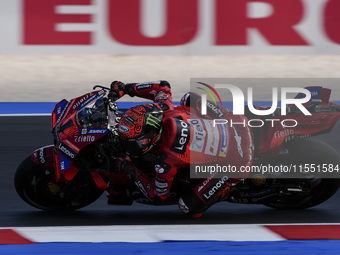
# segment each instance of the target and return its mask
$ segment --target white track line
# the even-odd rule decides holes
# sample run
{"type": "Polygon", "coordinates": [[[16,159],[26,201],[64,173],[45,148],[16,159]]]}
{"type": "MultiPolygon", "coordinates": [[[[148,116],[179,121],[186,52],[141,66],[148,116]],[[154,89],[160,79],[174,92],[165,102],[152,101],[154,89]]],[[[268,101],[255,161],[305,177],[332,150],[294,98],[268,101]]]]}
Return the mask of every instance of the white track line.
{"type": "Polygon", "coordinates": [[[110,242],[149,242],[174,241],[198,241],[202,240],[207,241],[275,241],[286,240],[277,234],[259,225],[247,224],[237,224],[233,225],[219,224],[217,225],[157,225],[101,226],[47,227],[17,227],[12,229],[26,238],[34,242],[91,242],[95,243],[110,242]]]}

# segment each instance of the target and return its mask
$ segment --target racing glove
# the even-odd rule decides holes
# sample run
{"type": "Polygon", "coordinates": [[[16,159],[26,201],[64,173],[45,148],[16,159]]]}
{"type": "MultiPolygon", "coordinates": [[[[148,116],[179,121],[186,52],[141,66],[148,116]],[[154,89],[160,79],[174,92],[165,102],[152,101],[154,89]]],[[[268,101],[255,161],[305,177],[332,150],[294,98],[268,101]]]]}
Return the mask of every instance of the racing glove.
{"type": "Polygon", "coordinates": [[[135,167],[131,162],[125,159],[120,158],[116,158],[113,165],[113,171],[117,173],[121,173],[126,175],[131,181],[135,181],[135,180],[140,174],[140,170],[135,167]]]}
{"type": "Polygon", "coordinates": [[[123,82],[117,81],[113,81],[110,86],[110,91],[108,96],[114,101],[118,100],[120,98],[125,95],[125,84],[123,82]]]}

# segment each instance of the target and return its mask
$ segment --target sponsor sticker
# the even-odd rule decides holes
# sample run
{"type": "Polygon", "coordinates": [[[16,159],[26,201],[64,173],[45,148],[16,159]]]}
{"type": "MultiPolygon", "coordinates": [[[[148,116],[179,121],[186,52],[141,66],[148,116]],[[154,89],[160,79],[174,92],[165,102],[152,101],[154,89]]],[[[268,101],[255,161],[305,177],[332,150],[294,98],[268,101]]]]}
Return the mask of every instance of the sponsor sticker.
{"type": "Polygon", "coordinates": [[[122,133],[129,133],[130,132],[130,128],[125,125],[121,124],[120,124],[118,129],[120,129],[118,130],[122,133]]]}
{"type": "Polygon", "coordinates": [[[162,188],[156,188],[155,190],[157,195],[162,196],[160,195],[164,195],[168,193],[168,189],[166,188],[160,189],[162,188]]]}
{"type": "Polygon", "coordinates": [[[212,179],[212,177],[211,177],[207,179],[202,183],[202,185],[198,187],[198,192],[200,192],[212,179]]]}
{"type": "Polygon", "coordinates": [[[57,116],[58,119],[60,117],[60,115],[65,108],[68,102],[65,100],[63,100],[56,105],[57,111],[56,110],[57,116]]]}
{"type": "Polygon", "coordinates": [[[156,166],[155,164],[155,169],[156,173],[163,174],[165,171],[163,167],[161,165],[157,164],[156,166]]]}
{"type": "Polygon", "coordinates": [[[67,157],[71,159],[74,159],[75,155],[75,152],[69,148],[66,144],[62,143],[60,143],[58,147],[58,150],[61,152],[67,157]]]}
{"type": "Polygon", "coordinates": [[[103,134],[103,135],[107,133],[108,133],[109,129],[79,129],[79,134],[85,135],[86,134],[103,134]]]}
{"type": "Polygon", "coordinates": [[[223,112],[219,107],[215,106],[212,102],[208,101],[207,102],[207,107],[209,110],[210,111],[211,111],[215,118],[219,118],[218,119],[223,117],[224,113],[223,112]]]}
{"type": "MultiPolygon", "coordinates": [[[[63,109],[61,113],[58,115],[58,120],[57,118],[56,124],[58,124],[62,119],[68,109],[69,106],[71,102],[64,101],[60,102],[60,104],[62,104],[63,109]],[[66,105],[64,107],[63,105],[66,103],[66,105]],[[66,102],[64,103],[62,102],[66,102]]],[[[61,108],[60,109],[61,111],[61,108]]]]}
{"type": "Polygon", "coordinates": [[[60,169],[61,171],[65,171],[68,170],[71,162],[66,158],[60,154],[59,155],[60,169]]]}
{"type": "Polygon", "coordinates": [[[159,92],[158,92],[154,100],[156,102],[163,102],[167,100],[168,96],[165,92],[161,91],[159,92]]]}
{"type": "Polygon", "coordinates": [[[149,89],[153,88],[152,87],[152,84],[137,84],[136,86],[136,90],[149,89]]]}
{"type": "Polygon", "coordinates": [[[186,151],[187,146],[190,140],[190,136],[191,132],[190,124],[184,121],[179,119],[175,119],[177,125],[177,130],[175,140],[170,149],[171,150],[177,153],[184,155],[186,151]]]}
{"type": "Polygon", "coordinates": [[[146,125],[149,125],[154,127],[158,129],[158,127],[159,129],[161,125],[160,122],[161,122],[160,119],[150,114],[150,116],[149,114],[146,120],[146,125]]]}
{"type": "Polygon", "coordinates": [[[40,148],[38,152],[38,156],[39,162],[40,164],[44,164],[46,163],[46,159],[45,148],[40,148]]]}
{"type": "Polygon", "coordinates": [[[207,203],[212,200],[215,196],[217,194],[226,186],[228,182],[228,177],[226,176],[221,177],[223,178],[218,179],[218,178],[211,180],[211,182],[203,191],[200,195],[201,199],[207,203]]]}
{"type": "MultiPolygon", "coordinates": [[[[66,144],[72,149],[77,152],[81,151],[80,150],[80,149],[68,140],[64,140],[65,144],[66,144]]],[[[76,138],[78,137],[76,136],[75,136],[76,138]]]]}
{"type": "Polygon", "coordinates": [[[95,140],[95,136],[91,135],[83,135],[79,136],[74,136],[74,141],[77,143],[94,142],[95,140]]]}
{"type": "Polygon", "coordinates": [[[143,194],[146,198],[150,199],[149,196],[149,194],[144,186],[143,182],[139,180],[135,182],[135,184],[143,194]]]}
{"type": "Polygon", "coordinates": [[[155,186],[159,188],[167,188],[168,186],[169,185],[165,182],[160,182],[156,180],[155,181],[155,186]]]}
{"type": "Polygon", "coordinates": [[[219,156],[222,157],[226,157],[227,153],[228,140],[228,136],[227,125],[225,124],[221,124],[223,125],[218,125],[221,131],[221,144],[219,152],[219,156]]]}
{"type": "Polygon", "coordinates": [[[82,97],[73,105],[73,109],[75,109],[77,108],[78,110],[82,108],[90,102],[102,95],[105,92],[103,91],[102,90],[97,93],[93,95],[92,96],[92,92],[88,94],[87,94],[82,97]]]}
{"type": "Polygon", "coordinates": [[[88,93],[90,94],[87,94],[83,96],[80,98],[78,98],[73,101],[73,105],[72,108],[75,109],[80,109],[81,107],[79,106],[83,105],[83,103],[91,98],[92,94],[93,93],[88,93]]]}
{"type": "Polygon", "coordinates": [[[209,120],[203,120],[206,127],[207,135],[207,139],[206,146],[204,152],[205,154],[209,155],[216,156],[219,150],[219,138],[220,140],[218,128],[213,126],[213,121],[209,120]]]}
{"type": "Polygon", "coordinates": [[[309,134],[303,134],[301,135],[294,135],[288,136],[284,138],[285,142],[286,142],[297,139],[303,139],[311,137],[311,135],[309,134]]]}
{"type": "Polygon", "coordinates": [[[206,134],[202,121],[199,119],[189,119],[188,122],[192,125],[194,129],[193,136],[190,146],[190,150],[193,151],[202,152],[203,150],[206,134]]]}

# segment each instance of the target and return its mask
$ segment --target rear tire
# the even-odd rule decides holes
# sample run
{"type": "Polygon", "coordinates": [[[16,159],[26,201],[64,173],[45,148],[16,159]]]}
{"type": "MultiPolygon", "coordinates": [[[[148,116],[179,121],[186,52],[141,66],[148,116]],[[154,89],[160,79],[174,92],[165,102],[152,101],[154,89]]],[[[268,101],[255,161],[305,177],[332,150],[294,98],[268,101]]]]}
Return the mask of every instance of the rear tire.
{"type": "Polygon", "coordinates": [[[25,202],[34,207],[47,211],[72,211],[86,206],[94,202],[102,195],[103,191],[97,187],[89,173],[85,172],[79,172],[72,180],[68,181],[62,186],[58,192],[52,192],[48,186],[51,179],[55,173],[54,171],[35,164],[29,156],[18,167],[14,178],[15,188],[18,194],[25,202]]]}
{"type": "MultiPolygon", "coordinates": [[[[339,154],[334,148],[327,144],[320,141],[308,139],[310,140],[294,140],[286,144],[286,148],[288,149],[288,155],[282,155],[280,161],[284,164],[295,164],[297,165],[306,163],[309,164],[313,163],[318,164],[339,164],[340,160],[339,154]]],[[[284,196],[273,202],[267,203],[265,205],[272,208],[281,209],[304,209],[318,205],[324,202],[334,195],[339,188],[339,179],[333,178],[330,179],[326,178],[320,178],[316,180],[317,184],[314,186],[309,194],[303,197],[299,196],[284,196]]],[[[289,179],[284,180],[289,182],[289,179]]],[[[302,181],[304,179],[298,179],[302,181]]],[[[296,182],[295,178],[294,182],[296,182]]]]}

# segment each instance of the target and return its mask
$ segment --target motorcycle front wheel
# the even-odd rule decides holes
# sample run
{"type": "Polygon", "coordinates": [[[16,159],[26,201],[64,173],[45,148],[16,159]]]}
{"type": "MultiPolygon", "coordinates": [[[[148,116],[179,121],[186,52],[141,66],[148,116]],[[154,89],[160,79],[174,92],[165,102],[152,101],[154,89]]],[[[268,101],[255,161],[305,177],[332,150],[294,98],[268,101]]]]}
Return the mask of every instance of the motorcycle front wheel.
{"type": "Polygon", "coordinates": [[[55,173],[53,170],[45,168],[35,164],[29,155],[19,166],[15,174],[14,182],[16,191],[21,198],[28,204],[39,209],[47,211],[71,211],[79,209],[88,205],[94,202],[102,195],[103,191],[97,187],[90,174],[86,172],[79,172],[72,180],[64,182],[60,187],[51,181],[55,173]]]}

